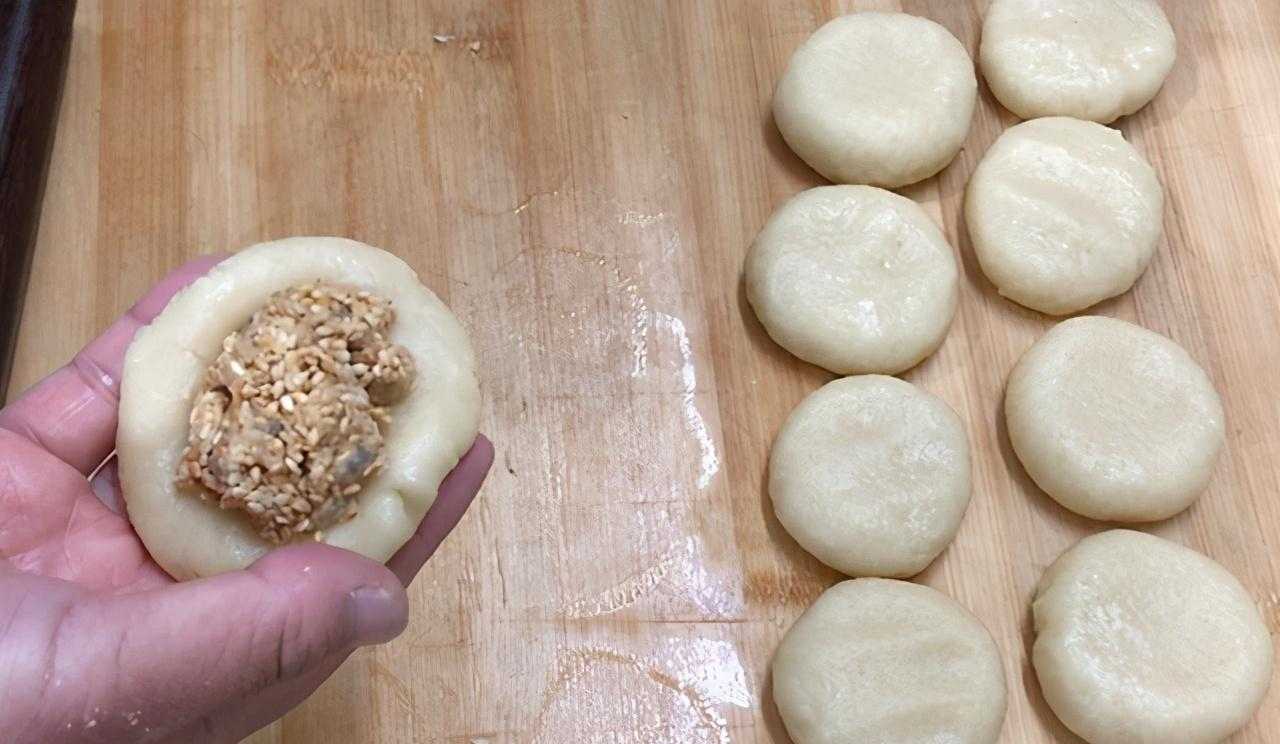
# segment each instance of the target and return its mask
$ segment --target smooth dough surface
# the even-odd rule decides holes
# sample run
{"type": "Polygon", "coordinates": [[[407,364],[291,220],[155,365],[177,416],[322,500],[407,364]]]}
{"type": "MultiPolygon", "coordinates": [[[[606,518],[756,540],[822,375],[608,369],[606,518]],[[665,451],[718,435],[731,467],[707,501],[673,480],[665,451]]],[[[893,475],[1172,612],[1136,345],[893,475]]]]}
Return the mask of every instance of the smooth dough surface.
{"type": "Polygon", "coordinates": [[[874,373],[893,374],[911,368],[941,345],[954,315],[958,296],[958,273],[953,253],[941,231],[917,204],[892,192],[868,186],[825,186],[804,191],[777,209],[749,250],[745,270],[746,295],[771,338],[799,358],[841,374],[874,373]]]}
{"type": "Polygon", "coordinates": [[[1180,346],[1163,336],[1129,323],[1104,317],[1084,316],[1059,323],[1025,352],[1010,375],[1004,402],[1010,442],[1029,475],[1043,490],[1069,510],[1094,519],[1129,522],[1162,520],[1185,509],[1206,488],[1224,439],[1224,417],[1220,399],[1207,375],[1180,346]]]}
{"type": "Polygon", "coordinates": [[[1006,130],[986,153],[968,184],[965,206],[966,222],[981,268],[1001,294],[1025,306],[1053,315],[1070,314],[1127,291],[1147,267],[1161,232],[1163,192],[1155,171],[1118,131],[1096,123],[1062,116],[1028,121],[1006,130]]]}
{"type": "Polygon", "coordinates": [[[138,332],[126,355],[122,385],[117,447],[121,483],[131,521],[154,559],[176,579],[190,579],[245,567],[273,547],[254,532],[246,518],[177,488],[173,475],[185,444],[192,401],[204,372],[228,334],[244,325],[273,293],[293,285],[319,280],[365,289],[391,300],[398,316],[389,337],[412,353],[420,375],[408,397],[391,407],[392,421],[385,431],[385,466],[369,479],[358,497],[358,516],[325,532],[323,541],[383,562],[407,541],[434,500],[440,483],[474,441],[478,429],[480,400],[470,343],[456,318],[403,261],[389,253],[348,239],[327,238],[290,238],[256,245],[234,255],[176,295],[153,322],[138,332]]]}
{"type": "Polygon", "coordinates": [[[1176,40],[1171,25],[1155,0],[992,0],[984,19],[979,55],[983,75],[996,98],[1009,110],[1023,119],[1061,115],[1107,123],[1138,110],[1155,96],[1176,60],[1176,40]]]}
{"type": "Polygon", "coordinates": [[[990,744],[998,739],[1006,709],[1006,684],[997,646],[984,626],[951,598],[926,586],[886,579],[855,579],[832,586],[792,625],[775,654],[772,673],[774,699],[787,730],[796,744],[990,744]]]}
{"type": "Polygon", "coordinates": [[[769,463],[769,490],[778,519],[800,545],[825,563],[852,576],[910,577],[924,569],[954,538],[969,501],[971,490],[970,449],[963,423],[945,402],[905,381],[892,377],[869,375],[834,380],[805,398],[787,419],[772,448],[769,463]]]}
{"type": "Polygon", "coordinates": [[[1242,585],[1224,567],[1188,548],[1147,534],[1125,530],[1113,530],[1085,538],[1058,558],[1040,581],[1033,606],[1036,637],[1031,655],[1046,701],[1065,725],[1092,744],[1152,743],[1211,744],[1222,741],[1245,724],[1260,705],[1272,676],[1273,650],[1269,632],[1255,604],[1242,585]]]}
{"type": "Polygon", "coordinates": [[[947,29],[930,20],[902,13],[864,12],[838,17],[823,25],[795,51],[774,93],[773,110],[778,129],[792,150],[823,176],[836,183],[868,184],[892,188],[920,181],[937,173],[954,158],[968,133],[976,100],[976,77],[972,61],[959,41],[947,29]]]}

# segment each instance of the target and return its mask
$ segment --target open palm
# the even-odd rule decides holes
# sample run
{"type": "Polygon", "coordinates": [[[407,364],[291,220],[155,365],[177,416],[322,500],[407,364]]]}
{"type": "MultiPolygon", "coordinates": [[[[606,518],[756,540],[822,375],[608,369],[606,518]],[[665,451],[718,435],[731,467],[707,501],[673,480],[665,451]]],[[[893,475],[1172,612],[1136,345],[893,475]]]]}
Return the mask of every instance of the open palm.
{"type": "Polygon", "coordinates": [[[492,445],[481,436],[440,488],[440,496],[412,539],[384,566],[350,552],[315,543],[274,550],[246,570],[179,585],[152,560],[124,515],[113,462],[101,465],[114,451],[118,384],[124,353],[135,332],[162,309],[173,293],[208,270],[218,258],[196,259],[169,276],[73,360],[0,412],[0,599],[0,728],[6,741],[235,741],[280,716],[312,692],[358,646],[387,641],[404,630],[408,608],[404,587],[456,523],[481,485],[493,457],[492,445]]]}

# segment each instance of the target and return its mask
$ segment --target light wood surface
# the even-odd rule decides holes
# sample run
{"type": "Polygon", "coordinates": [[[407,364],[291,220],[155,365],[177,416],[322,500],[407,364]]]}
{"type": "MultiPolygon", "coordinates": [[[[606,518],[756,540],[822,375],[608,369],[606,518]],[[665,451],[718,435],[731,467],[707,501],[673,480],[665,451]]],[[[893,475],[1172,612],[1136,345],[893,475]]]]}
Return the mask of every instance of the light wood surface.
{"type": "MultiPolygon", "coordinates": [[[[196,2],[82,0],[13,383],[17,392],[70,355],[184,257],[292,234],[340,234],[385,247],[407,259],[468,326],[482,364],[485,430],[498,445],[498,460],[480,500],[413,587],[413,622],[399,641],[355,655],[308,703],[253,739],[258,744],[382,742],[786,742],[767,683],[770,655],[788,624],[837,576],[803,553],[772,517],[762,485],[769,442],[794,404],[830,377],[772,345],[745,302],[739,272],[749,242],[777,203],[820,180],[786,150],[770,121],[769,95],[790,51],[823,20],[851,8],[899,8],[940,21],[975,51],[984,1],[654,0],[196,2]]],[[[1165,0],[1180,43],[1178,64],[1157,100],[1119,126],[1154,165],[1167,188],[1164,234],[1154,263],[1133,291],[1096,309],[1172,336],[1205,365],[1225,398],[1230,438],[1210,489],[1188,513],[1149,529],[1216,557],[1251,589],[1274,632],[1280,628],[1280,403],[1280,4],[1270,0],[1165,0]]],[[[1010,692],[1004,742],[1074,742],[1045,706],[1028,663],[1030,595],[1043,569],[1075,539],[1105,527],[1065,512],[1032,485],[1014,458],[999,420],[1003,381],[1016,356],[1052,323],[999,298],[978,269],[960,219],[963,186],[985,148],[1012,119],[984,91],[966,148],[941,176],[905,190],[942,224],[963,262],[963,295],[953,330],[939,353],[905,376],[948,400],[967,422],[975,453],[974,499],[955,543],[919,580],[946,591],[982,618],[1003,649],[1010,692]]],[[[1280,742],[1280,681],[1259,715],[1233,742],[1280,742]]]]}

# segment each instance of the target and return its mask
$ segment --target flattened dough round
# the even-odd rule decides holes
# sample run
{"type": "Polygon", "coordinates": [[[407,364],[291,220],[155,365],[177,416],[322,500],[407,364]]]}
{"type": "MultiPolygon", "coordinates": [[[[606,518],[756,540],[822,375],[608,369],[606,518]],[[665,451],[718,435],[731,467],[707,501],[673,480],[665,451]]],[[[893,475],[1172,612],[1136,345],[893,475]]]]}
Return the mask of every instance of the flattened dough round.
{"type": "Polygon", "coordinates": [[[774,93],[773,110],[778,129],[792,150],[823,176],[836,183],[868,184],[892,188],[920,181],[937,173],[954,158],[968,133],[976,100],[976,78],[972,61],[958,39],[934,21],[902,13],[864,12],[838,17],[823,25],[795,51],[774,93]]]}
{"type": "Polygon", "coordinates": [[[997,646],[984,626],[951,598],[929,587],[896,580],[855,579],[832,586],[792,625],[775,654],[772,673],[774,697],[785,726],[796,744],[938,744],[991,744],[999,736],[1006,708],[1006,684],[997,646]]]}
{"type": "Polygon", "coordinates": [[[1056,501],[1076,513],[1099,520],[1135,522],[1162,520],[1185,509],[1206,488],[1224,439],[1224,416],[1220,399],[1207,375],[1181,347],[1164,336],[1120,320],[1088,315],[1059,323],[1026,351],[1010,374],[1004,402],[1010,442],[1031,478],[1056,501]]]}
{"type": "Polygon", "coordinates": [[[1181,744],[1216,744],[1244,725],[1260,705],[1272,675],[1273,650],[1269,632],[1252,598],[1235,578],[1219,564],[1188,548],[1147,534],[1126,530],[1113,530],[1085,538],[1058,558],[1041,579],[1033,605],[1036,638],[1031,656],[1046,700],[1065,725],[1091,744],[1129,744],[1133,742],[1177,742],[1181,744]]]}
{"type": "Polygon", "coordinates": [[[992,0],[984,19],[979,55],[983,75],[996,98],[1009,110],[1023,119],[1061,115],[1107,123],[1138,110],[1155,96],[1174,64],[1176,53],[1175,33],[1155,0],[992,0]]]}
{"type": "Polygon", "coordinates": [[[240,512],[225,510],[175,486],[174,473],[186,442],[189,413],[205,369],[221,349],[222,339],[245,324],[275,291],[317,280],[365,289],[391,300],[398,315],[390,339],[411,351],[419,376],[409,395],[392,407],[393,420],[385,430],[385,466],[371,476],[358,496],[358,516],[324,532],[324,541],[384,562],[407,541],[435,499],[439,484],[475,440],[479,419],[479,393],[470,343],[455,317],[400,258],[361,243],[339,238],[293,238],[252,246],[227,259],[177,295],[151,324],[139,331],[127,353],[122,382],[117,448],[120,479],[130,519],[155,561],[177,579],[190,579],[246,567],[273,546],[258,536],[240,512]]]}
{"type": "Polygon", "coordinates": [[[924,569],[954,538],[971,496],[970,446],[962,422],[945,402],[905,381],[892,377],[869,375],[834,380],[805,398],[789,417],[772,447],[769,464],[769,490],[778,518],[799,544],[826,564],[852,576],[910,577],[924,569]]]}
{"type": "Polygon", "coordinates": [[[937,349],[946,335],[956,309],[958,274],[952,251],[941,231],[917,204],[894,193],[868,186],[827,186],[804,191],[777,209],[756,239],[745,263],[746,296],[771,338],[799,358],[841,374],[876,373],[893,374],[912,367],[937,349]]]}
{"type": "Polygon", "coordinates": [[[1070,314],[1127,291],[1147,267],[1161,232],[1163,192],[1155,171],[1117,130],[1095,123],[1062,116],[1028,121],[1006,130],[987,152],[968,183],[965,206],[966,222],[981,268],[1001,294],[1025,306],[1053,315],[1070,314]]]}

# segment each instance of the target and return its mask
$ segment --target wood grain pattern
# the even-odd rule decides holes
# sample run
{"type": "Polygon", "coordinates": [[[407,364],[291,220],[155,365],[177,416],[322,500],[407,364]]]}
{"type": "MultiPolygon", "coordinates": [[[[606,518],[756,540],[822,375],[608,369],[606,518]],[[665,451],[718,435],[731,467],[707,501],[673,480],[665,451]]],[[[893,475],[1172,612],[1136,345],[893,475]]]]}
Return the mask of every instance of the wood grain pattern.
{"type": "MultiPolygon", "coordinates": [[[[405,257],[464,320],[483,362],[484,429],[498,443],[498,461],[481,499],[413,587],[413,623],[395,644],[357,654],[308,702],[254,742],[786,742],[770,696],[767,668],[779,635],[835,576],[801,551],[773,519],[762,488],[768,445],[790,408],[830,376],[793,359],[768,340],[743,299],[740,261],[774,205],[819,180],[783,146],[769,117],[770,92],[792,48],[829,16],[856,8],[901,8],[940,21],[974,51],[984,0],[823,1],[819,0],[448,0],[290,3],[82,0],[15,375],[17,390],[65,359],[161,275],[190,255],[284,235],[337,233],[386,247],[405,257]]],[[[1098,308],[1174,337],[1203,362],[1225,397],[1230,441],[1208,493],[1187,513],[1150,529],[1219,559],[1254,592],[1274,632],[1280,629],[1280,485],[1273,459],[1280,440],[1280,209],[1280,5],[1270,0],[1165,0],[1179,39],[1179,63],[1157,100],[1119,126],[1156,167],[1166,186],[1165,234],[1153,265],[1133,291],[1098,308]]],[[[1043,569],[1071,542],[1104,526],[1067,514],[1031,484],[1012,454],[1000,420],[1003,379],[1016,358],[1051,322],[999,298],[979,271],[960,220],[963,186],[983,151],[1012,120],[985,91],[965,150],[940,176],[905,190],[942,224],[962,259],[963,293],[957,320],[941,351],[906,377],[947,399],[966,419],[975,450],[975,496],[956,542],[921,578],[974,610],[1002,645],[1011,693],[1004,742],[1075,742],[1045,707],[1028,664],[1030,594],[1043,569]]],[[[1280,681],[1257,718],[1233,741],[1251,744],[1280,740],[1280,681]]]]}

